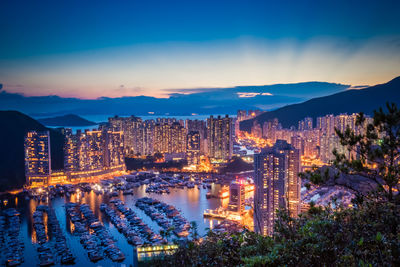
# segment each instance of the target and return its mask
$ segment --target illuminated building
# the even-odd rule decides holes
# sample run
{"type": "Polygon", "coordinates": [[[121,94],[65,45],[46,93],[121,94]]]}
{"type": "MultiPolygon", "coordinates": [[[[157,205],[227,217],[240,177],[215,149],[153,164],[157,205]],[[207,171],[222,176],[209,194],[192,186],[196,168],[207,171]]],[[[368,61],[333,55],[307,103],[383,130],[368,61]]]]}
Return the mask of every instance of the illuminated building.
{"type": "Polygon", "coordinates": [[[308,130],[312,130],[313,128],[313,119],[311,117],[307,117],[302,120],[298,122],[298,130],[301,131],[308,130]]]}
{"type": "Polygon", "coordinates": [[[229,193],[230,191],[229,198],[230,196],[228,207],[228,211],[238,213],[236,214],[240,215],[244,212],[245,208],[245,200],[246,186],[244,182],[242,181],[234,181],[230,184],[229,189],[229,193]]]}
{"type": "Polygon", "coordinates": [[[68,182],[68,177],[66,173],[62,170],[52,170],[48,183],[50,185],[61,184],[67,182],[68,182]]]}
{"type": "Polygon", "coordinates": [[[301,155],[304,155],[304,140],[301,136],[297,135],[296,136],[292,136],[291,139],[291,140],[290,144],[295,148],[299,150],[301,155]]]}
{"type": "Polygon", "coordinates": [[[260,124],[255,121],[254,120],[253,125],[251,129],[251,133],[253,137],[258,138],[262,138],[262,129],[260,125],[260,124]]]}
{"type": "Polygon", "coordinates": [[[24,143],[25,155],[25,171],[26,181],[28,185],[36,186],[37,185],[43,185],[48,183],[48,180],[51,173],[51,165],[50,142],[50,135],[49,131],[39,132],[31,131],[26,134],[24,143]]]}
{"type": "Polygon", "coordinates": [[[111,167],[123,165],[125,164],[124,159],[124,137],[123,132],[119,131],[104,131],[103,133],[105,141],[104,162],[104,166],[107,167],[111,167]]]}
{"type": "Polygon", "coordinates": [[[154,151],[159,152],[164,154],[167,153],[186,153],[186,143],[187,135],[186,130],[181,124],[177,122],[173,122],[172,124],[164,123],[159,124],[158,122],[155,126],[154,135],[154,151]]]}
{"type": "MultiPolygon", "coordinates": [[[[317,117],[317,127],[320,131],[320,158],[323,162],[327,163],[335,158],[332,152],[334,148],[341,153],[347,153],[347,156],[349,156],[348,152],[345,147],[340,144],[340,138],[336,135],[335,129],[339,130],[340,132],[344,132],[348,128],[358,134],[365,128],[365,125],[360,126],[356,126],[357,114],[353,114],[349,115],[345,114],[341,114],[336,116],[332,115],[327,115],[323,117],[317,117]]],[[[353,157],[356,157],[357,155],[356,151],[352,151],[351,153],[353,157]]],[[[366,122],[371,121],[371,117],[366,117],[366,122]]]]}
{"type": "Polygon", "coordinates": [[[232,157],[233,149],[233,130],[232,119],[227,115],[224,117],[219,116],[215,119],[212,115],[207,120],[207,133],[208,153],[209,157],[218,160],[228,160],[232,157]]]}
{"type": "Polygon", "coordinates": [[[159,244],[155,245],[145,245],[137,246],[135,250],[136,250],[136,253],[137,263],[142,262],[144,262],[152,259],[155,258],[167,255],[171,255],[176,252],[177,248],[178,250],[178,245],[174,244],[159,244]]]}
{"type": "Polygon", "coordinates": [[[141,134],[139,138],[141,139],[141,149],[140,154],[143,155],[152,155],[154,152],[154,134],[155,122],[152,120],[145,120],[141,125],[141,134]]]}
{"type": "Polygon", "coordinates": [[[187,154],[188,164],[191,165],[198,165],[200,162],[200,145],[201,141],[200,133],[197,131],[191,131],[188,133],[187,140],[187,154]]]}
{"type": "MultiPolygon", "coordinates": [[[[105,129],[101,130],[94,130],[92,131],[86,130],[83,134],[79,129],[75,135],[70,130],[66,130],[64,150],[64,169],[69,181],[73,182],[78,181],[82,182],[85,179],[101,175],[105,175],[114,171],[125,171],[124,152],[124,137],[122,131],[115,131],[105,129]]],[[[62,179],[56,177],[53,179],[62,179]]]]}
{"type": "Polygon", "coordinates": [[[85,132],[86,138],[85,142],[86,141],[85,145],[87,146],[87,154],[85,160],[86,160],[85,165],[85,170],[95,170],[100,169],[103,167],[104,163],[104,144],[103,135],[102,131],[87,131],[85,132]]]}
{"type": "Polygon", "coordinates": [[[170,124],[166,123],[157,123],[156,125],[155,123],[154,138],[154,151],[165,154],[163,153],[169,153],[171,149],[169,148],[171,147],[169,142],[170,138],[170,124]]]}
{"type": "Polygon", "coordinates": [[[245,110],[238,110],[237,113],[237,121],[240,122],[247,119],[247,111],[245,110]]]}
{"type": "Polygon", "coordinates": [[[114,131],[119,131],[123,132],[124,138],[124,145],[125,153],[132,154],[142,153],[142,148],[143,144],[142,141],[141,134],[142,119],[138,117],[133,116],[127,117],[122,117],[116,116],[108,119],[109,123],[110,129],[114,131]]]}
{"type": "Polygon", "coordinates": [[[156,118],[156,123],[163,124],[167,124],[171,125],[173,123],[177,122],[176,118],[156,118]]]}
{"type": "Polygon", "coordinates": [[[188,133],[192,131],[198,131],[200,135],[200,150],[201,154],[207,154],[207,147],[206,143],[207,131],[206,122],[203,120],[186,120],[186,128],[188,133]]]}
{"type": "Polygon", "coordinates": [[[170,132],[171,130],[170,137],[170,143],[171,147],[169,152],[172,153],[184,153],[186,152],[187,142],[187,130],[180,123],[176,122],[171,124],[170,132]]]}
{"type": "Polygon", "coordinates": [[[273,147],[265,148],[258,154],[254,154],[255,180],[254,211],[254,223],[255,231],[264,235],[269,235],[273,234],[274,223],[277,217],[276,210],[280,208],[287,208],[291,216],[296,217],[300,211],[300,188],[301,182],[298,174],[300,167],[300,155],[299,151],[285,141],[278,140],[273,147]]]}

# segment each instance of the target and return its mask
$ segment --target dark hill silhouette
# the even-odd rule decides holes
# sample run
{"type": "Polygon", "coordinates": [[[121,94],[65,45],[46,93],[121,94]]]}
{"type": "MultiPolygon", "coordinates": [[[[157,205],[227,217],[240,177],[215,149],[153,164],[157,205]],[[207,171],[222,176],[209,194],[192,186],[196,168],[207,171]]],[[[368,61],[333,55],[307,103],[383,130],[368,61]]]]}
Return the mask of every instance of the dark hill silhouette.
{"type": "Polygon", "coordinates": [[[281,123],[283,127],[297,126],[298,121],[306,117],[312,117],[315,123],[316,117],[323,116],[327,114],[332,114],[337,115],[341,113],[349,113],[347,114],[363,112],[372,115],[374,110],[385,106],[387,102],[400,103],[400,76],[384,84],[381,84],[357,90],[349,90],[324,97],[314,98],[303,103],[290,105],[268,112],[261,114],[253,119],[244,121],[240,123],[240,129],[246,131],[250,131],[254,121],[262,124],[267,121],[277,118],[281,123]]]}
{"type": "Polygon", "coordinates": [[[44,125],[49,126],[61,126],[65,127],[84,126],[88,126],[95,125],[96,123],[85,119],[77,115],[71,114],[67,114],[69,115],[60,116],[49,118],[38,119],[39,122],[44,125]]]}
{"type": "Polygon", "coordinates": [[[16,188],[20,188],[25,182],[24,157],[24,139],[26,132],[33,130],[40,131],[49,130],[50,132],[51,144],[51,153],[52,169],[63,169],[63,148],[64,138],[61,133],[54,129],[48,129],[35,120],[24,114],[17,111],[0,111],[0,123],[1,127],[0,136],[0,192],[3,191],[16,188]]]}

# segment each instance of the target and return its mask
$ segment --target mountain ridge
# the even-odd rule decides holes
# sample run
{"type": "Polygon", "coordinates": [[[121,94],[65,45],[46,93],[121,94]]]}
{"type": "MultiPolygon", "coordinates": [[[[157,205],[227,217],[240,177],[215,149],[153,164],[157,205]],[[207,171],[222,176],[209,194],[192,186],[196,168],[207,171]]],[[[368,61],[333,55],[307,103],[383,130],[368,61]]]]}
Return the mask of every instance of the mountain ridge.
{"type": "Polygon", "coordinates": [[[46,126],[53,126],[66,127],[87,126],[96,125],[96,123],[85,119],[77,115],[73,114],[67,114],[67,115],[38,119],[37,121],[46,126]]]}
{"type": "Polygon", "coordinates": [[[249,132],[254,122],[262,124],[267,121],[277,118],[281,123],[283,127],[288,128],[291,126],[297,126],[297,122],[307,117],[312,117],[315,122],[316,117],[332,114],[337,115],[343,113],[355,113],[364,112],[365,114],[372,115],[374,110],[384,106],[389,102],[400,103],[400,75],[386,83],[376,85],[361,89],[351,89],[333,94],[328,96],[313,98],[304,102],[285,106],[272,111],[267,111],[252,119],[240,122],[240,129],[249,132]]]}

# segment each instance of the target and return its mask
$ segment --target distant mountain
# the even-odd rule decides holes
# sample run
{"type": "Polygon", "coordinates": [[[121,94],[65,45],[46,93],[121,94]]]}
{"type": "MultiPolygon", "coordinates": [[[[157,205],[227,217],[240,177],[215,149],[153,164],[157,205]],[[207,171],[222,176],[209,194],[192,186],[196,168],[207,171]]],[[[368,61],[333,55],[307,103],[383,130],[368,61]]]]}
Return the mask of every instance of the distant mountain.
{"type": "Polygon", "coordinates": [[[297,126],[298,121],[306,117],[312,117],[315,123],[316,117],[323,116],[327,114],[332,114],[337,115],[341,113],[349,113],[347,114],[363,112],[372,115],[374,110],[378,109],[380,107],[385,107],[387,102],[393,102],[400,105],[400,76],[384,84],[377,85],[357,90],[350,90],[323,97],[314,98],[303,103],[290,105],[271,111],[263,113],[253,119],[244,121],[240,123],[240,129],[249,132],[255,120],[262,125],[265,122],[277,118],[284,127],[297,126]]]}
{"type": "Polygon", "coordinates": [[[27,132],[32,130],[39,131],[50,130],[51,146],[51,153],[52,169],[63,169],[63,152],[64,136],[56,130],[52,129],[48,129],[38,122],[28,116],[17,111],[0,111],[0,123],[1,127],[0,136],[0,192],[7,190],[21,187],[25,182],[24,155],[24,138],[27,132]]]}
{"type": "Polygon", "coordinates": [[[54,126],[67,127],[88,126],[95,125],[96,123],[85,119],[77,115],[71,114],[67,114],[69,115],[60,116],[49,118],[38,119],[38,121],[42,124],[46,126],[54,126]]]}
{"type": "Polygon", "coordinates": [[[271,110],[288,104],[299,103],[316,96],[323,96],[349,89],[349,85],[321,82],[302,82],[304,83],[280,84],[257,86],[241,86],[225,88],[206,88],[166,90],[167,98],[158,98],[146,96],[130,96],[114,98],[102,97],[94,99],[65,98],[57,96],[25,96],[21,94],[7,92],[7,88],[0,91],[0,110],[17,110],[32,116],[50,117],[68,114],[89,115],[107,115],[111,114],[124,115],[146,115],[150,114],[159,115],[189,115],[193,113],[209,115],[210,114],[231,114],[236,113],[237,109],[254,109],[271,110]]]}

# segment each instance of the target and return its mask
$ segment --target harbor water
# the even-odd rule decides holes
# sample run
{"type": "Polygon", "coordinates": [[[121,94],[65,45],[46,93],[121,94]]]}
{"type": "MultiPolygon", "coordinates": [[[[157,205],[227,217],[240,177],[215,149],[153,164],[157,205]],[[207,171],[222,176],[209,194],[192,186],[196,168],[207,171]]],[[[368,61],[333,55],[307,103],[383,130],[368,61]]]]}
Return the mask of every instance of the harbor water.
{"type": "MultiPolygon", "coordinates": [[[[135,253],[134,246],[128,243],[124,235],[117,230],[104,213],[100,211],[100,206],[102,202],[108,204],[111,199],[108,195],[94,193],[94,191],[84,192],[75,193],[69,196],[59,197],[42,201],[18,197],[10,198],[7,204],[1,202],[1,209],[16,208],[20,213],[21,226],[19,236],[24,245],[24,261],[21,266],[38,266],[39,262],[39,256],[37,250],[37,243],[35,230],[33,224],[33,215],[38,205],[49,205],[54,209],[55,213],[72,254],[76,257],[75,262],[76,266],[135,266],[135,253]],[[81,244],[78,236],[72,234],[73,226],[66,215],[65,203],[74,202],[88,205],[100,222],[104,225],[111,235],[116,241],[115,245],[125,254],[125,260],[119,263],[113,262],[107,257],[95,263],[91,262],[86,251],[81,244]]],[[[157,223],[144,213],[142,210],[135,206],[137,199],[147,196],[161,201],[167,204],[175,206],[180,212],[182,216],[190,222],[195,221],[198,227],[198,231],[200,235],[204,235],[219,222],[216,220],[211,220],[203,218],[203,211],[206,209],[215,209],[221,206],[226,206],[228,201],[214,198],[207,199],[206,194],[209,192],[214,193],[220,191],[220,185],[216,184],[212,184],[211,189],[201,187],[187,188],[170,188],[170,194],[164,194],[146,193],[147,184],[133,189],[133,195],[124,195],[121,190],[117,198],[125,202],[126,207],[130,208],[156,233],[160,233],[160,228],[157,223]]],[[[1,262],[4,263],[4,256],[2,252],[1,257],[1,262]]]]}

